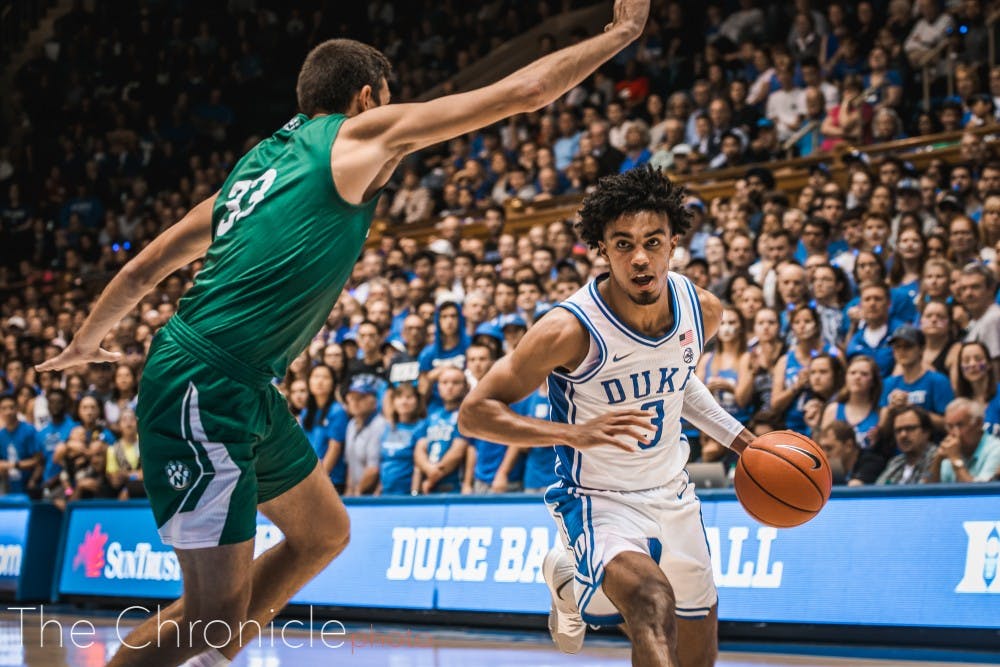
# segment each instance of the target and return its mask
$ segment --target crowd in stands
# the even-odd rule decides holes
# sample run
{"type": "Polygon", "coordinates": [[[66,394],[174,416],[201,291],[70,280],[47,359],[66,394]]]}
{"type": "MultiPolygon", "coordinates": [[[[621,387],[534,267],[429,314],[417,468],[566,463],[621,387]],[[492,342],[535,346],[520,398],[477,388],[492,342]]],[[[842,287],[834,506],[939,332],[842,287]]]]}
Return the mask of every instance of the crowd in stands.
{"type": "MultiPolygon", "coordinates": [[[[843,482],[853,484],[988,481],[1000,473],[1000,305],[1000,163],[987,135],[965,134],[958,157],[917,170],[902,154],[869,159],[865,144],[993,124],[1000,99],[1000,68],[987,68],[987,5],[971,0],[943,5],[932,0],[817,4],[742,1],[707,5],[656,1],[646,35],[557,104],[417,154],[404,163],[378,208],[389,229],[359,260],[347,289],[308,349],[276,380],[338,488],[348,494],[538,491],[554,480],[552,448],[518,449],[464,438],[456,426],[457,407],[471,386],[548,310],[606,269],[606,261],[580,243],[569,219],[511,233],[503,204],[587,193],[602,176],[650,164],[673,176],[770,161],[787,155],[824,154],[842,144],[853,149],[844,172],[818,163],[802,191],[783,191],[766,163],[740,169],[730,196],[686,201],[695,224],[679,245],[673,267],[720,297],[727,306],[720,329],[697,369],[721,403],[757,432],[787,427],[811,435],[827,450],[843,482]],[[934,108],[918,105],[923,76],[933,77],[934,108]],[[436,221],[435,239],[424,245],[407,231],[436,221]],[[945,95],[945,66],[954,66],[956,98],[945,95]],[[944,40],[948,44],[933,68],[921,60],[944,40]],[[465,233],[472,221],[485,223],[486,238],[465,233]]],[[[309,47],[331,36],[354,36],[376,43],[397,62],[393,99],[411,99],[550,14],[588,3],[499,1],[462,4],[382,1],[306,11],[275,2],[236,0],[225,5],[141,2],[74,12],[57,23],[55,39],[20,71],[10,104],[15,120],[0,143],[0,361],[0,478],[7,492],[54,500],[143,495],[133,406],[146,352],[155,332],[169,319],[202,263],[170,276],[115,328],[104,345],[123,354],[122,362],[57,373],[36,373],[32,366],[65,348],[109,277],[192,206],[217,190],[242,151],[293,114],[294,74],[309,47]]],[[[733,462],[727,449],[691,431],[692,460],[733,462]]],[[[514,408],[545,419],[548,403],[543,386],[514,408]]],[[[548,34],[538,44],[540,54],[586,35],[576,30],[562,41],[548,34]]]]}

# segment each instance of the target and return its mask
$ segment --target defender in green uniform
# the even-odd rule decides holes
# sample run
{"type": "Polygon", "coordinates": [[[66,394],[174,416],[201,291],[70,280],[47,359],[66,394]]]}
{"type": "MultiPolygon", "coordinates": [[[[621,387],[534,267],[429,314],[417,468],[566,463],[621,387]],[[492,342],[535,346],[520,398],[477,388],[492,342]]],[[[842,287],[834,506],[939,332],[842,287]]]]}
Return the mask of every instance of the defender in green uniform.
{"type": "Polygon", "coordinates": [[[203,270],[152,347],[139,392],[140,445],[148,493],[163,542],[186,550],[238,543],[255,537],[257,505],[277,497],[307,477],[317,465],[317,457],[271,380],[280,376],[325,322],[366,239],[376,200],[357,206],[344,201],[332,183],[329,152],[347,116],[336,114],[312,119],[299,114],[274,135],[257,145],[234,167],[212,209],[212,241],[203,270]],[[219,510],[210,516],[197,510],[200,503],[211,503],[219,510]]]}
{"type": "Polygon", "coordinates": [[[488,87],[419,104],[388,105],[390,64],[375,49],[350,40],[329,40],[309,53],[299,74],[296,92],[301,113],[240,160],[220,191],[197,206],[126,265],[107,287],[91,314],[63,353],[39,366],[39,370],[57,370],[89,362],[117,361],[120,356],[99,347],[105,336],[151,290],[174,271],[205,255],[205,264],[172,320],[156,336],[142,377],[138,409],[144,478],[162,539],[175,548],[184,579],[184,596],[131,632],[109,665],[187,665],[200,667],[224,665],[269,622],[288,600],[346,546],[349,530],[347,511],[270,379],[280,375],[318,331],[338,297],[367,236],[377,196],[405,155],[517,114],[542,108],[560,97],[643,32],[650,0],[616,0],[613,19],[603,34],[543,58],[488,87]],[[254,560],[255,514],[259,510],[275,523],[286,539],[254,560]]]}

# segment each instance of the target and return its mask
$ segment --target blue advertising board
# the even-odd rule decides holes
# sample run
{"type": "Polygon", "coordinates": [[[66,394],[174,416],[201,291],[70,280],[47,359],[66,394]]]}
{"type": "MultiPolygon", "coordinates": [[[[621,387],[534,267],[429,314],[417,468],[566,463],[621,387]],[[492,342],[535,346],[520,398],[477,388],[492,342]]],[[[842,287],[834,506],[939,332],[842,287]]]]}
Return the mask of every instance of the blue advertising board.
{"type": "MultiPolygon", "coordinates": [[[[728,621],[988,629],[1000,627],[1000,488],[995,486],[966,496],[944,489],[902,494],[838,492],[816,520],[796,529],[779,530],[760,525],[745,514],[731,492],[703,493],[703,515],[720,602],[720,619],[728,621]]],[[[346,551],[292,599],[295,604],[326,606],[546,614],[550,601],[540,572],[543,555],[560,537],[539,498],[516,497],[369,499],[348,503],[354,533],[346,551]]],[[[70,512],[58,588],[61,595],[119,596],[124,581],[131,597],[172,598],[180,593],[180,574],[170,550],[159,542],[148,506],[80,503],[70,512]]],[[[263,516],[258,518],[257,553],[277,544],[282,535],[263,516]]]]}
{"type": "Polygon", "coordinates": [[[55,559],[58,551],[58,541],[61,525],[61,513],[50,505],[33,504],[26,496],[7,496],[0,499],[0,596],[10,599],[23,600],[47,600],[51,592],[55,559]]]}

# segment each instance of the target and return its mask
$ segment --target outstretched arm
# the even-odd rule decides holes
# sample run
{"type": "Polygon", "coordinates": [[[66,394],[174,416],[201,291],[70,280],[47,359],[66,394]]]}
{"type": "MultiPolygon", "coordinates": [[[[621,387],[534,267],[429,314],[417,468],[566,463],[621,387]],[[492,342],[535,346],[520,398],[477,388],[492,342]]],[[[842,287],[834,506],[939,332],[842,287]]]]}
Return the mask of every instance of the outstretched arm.
{"type": "Polygon", "coordinates": [[[144,296],[169,275],[204,254],[211,243],[212,209],[218,193],[195,206],[181,221],[168,229],[121,269],[104,290],[96,305],[68,346],[60,355],[37,366],[38,371],[59,370],[91,362],[117,361],[121,354],[104,351],[100,345],[105,336],[144,296]]]}
{"type": "Polygon", "coordinates": [[[616,0],[613,20],[602,34],[544,57],[491,85],[471,91],[443,97],[423,103],[385,105],[363,112],[345,121],[333,148],[334,179],[340,194],[350,201],[358,201],[384,173],[385,165],[395,164],[405,155],[464,134],[517,114],[533,111],[552,103],[581,82],[601,65],[642,34],[649,12],[649,0],[616,0]]]}

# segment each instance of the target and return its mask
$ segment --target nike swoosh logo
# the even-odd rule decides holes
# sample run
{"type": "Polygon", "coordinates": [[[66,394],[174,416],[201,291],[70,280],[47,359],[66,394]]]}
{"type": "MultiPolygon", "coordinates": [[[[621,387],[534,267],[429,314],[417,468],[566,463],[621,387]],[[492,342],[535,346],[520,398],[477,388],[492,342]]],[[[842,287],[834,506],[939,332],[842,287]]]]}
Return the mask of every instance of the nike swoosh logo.
{"type": "Polygon", "coordinates": [[[631,352],[620,356],[618,355],[614,355],[613,358],[613,362],[618,362],[634,354],[634,352],[631,352]]]}
{"type": "Polygon", "coordinates": [[[821,466],[821,462],[815,454],[797,446],[791,445],[783,445],[777,445],[778,447],[790,449],[798,452],[809,458],[813,463],[812,469],[817,471],[821,466]]]}

